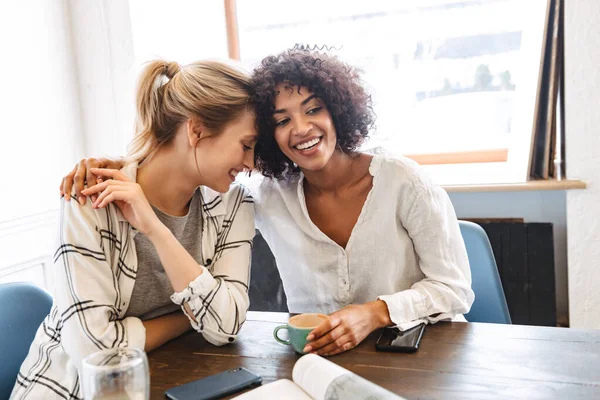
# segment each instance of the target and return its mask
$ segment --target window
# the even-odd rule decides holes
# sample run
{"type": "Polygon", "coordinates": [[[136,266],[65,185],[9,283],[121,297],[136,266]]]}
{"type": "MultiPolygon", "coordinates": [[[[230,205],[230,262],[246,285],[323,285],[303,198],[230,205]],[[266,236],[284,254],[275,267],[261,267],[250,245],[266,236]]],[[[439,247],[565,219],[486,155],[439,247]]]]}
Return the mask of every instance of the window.
{"type": "Polygon", "coordinates": [[[373,96],[377,120],[376,130],[365,148],[381,148],[406,155],[427,166],[440,184],[524,181],[529,153],[547,5],[545,0],[523,2],[516,0],[415,0],[411,1],[375,0],[364,2],[304,1],[301,6],[275,0],[237,1],[240,59],[251,68],[266,55],[290,48],[296,43],[333,47],[332,51],[345,61],[361,69],[366,84],[373,96]]]}

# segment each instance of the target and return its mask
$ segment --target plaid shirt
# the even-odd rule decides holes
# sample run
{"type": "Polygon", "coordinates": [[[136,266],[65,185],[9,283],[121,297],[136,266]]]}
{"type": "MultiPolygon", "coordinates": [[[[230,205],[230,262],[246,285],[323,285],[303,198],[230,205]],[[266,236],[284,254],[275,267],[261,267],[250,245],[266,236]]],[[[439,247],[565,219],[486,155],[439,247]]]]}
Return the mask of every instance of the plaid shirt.
{"type": "MultiPolygon", "coordinates": [[[[137,232],[123,217],[114,204],[102,209],[93,209],[89,200],[83,207],[75,201],[66,202],[63,198],[61,205],[60,225],[57,250],[54,256],[55,272],[55,292],[53,308],[39,328],[18,376],[11,399],[81,399],[81,392],[78,371],[83,357],[102,349],[126,346],[143,349],[145,344],[145,329],[140,318],[125,316],[131,297],[138,269],[134,238],[137,232]]],[[[203,232],[201,240],[203,273],[181,292],[172,295],[172,301],[182,306],[187,302],[195,317],[189,323],[210,343],[221,345],[233,342],[243,322],[249,305],[248,288],[252,240],[255,233],[253,200],[246,188],[235,184],[227,194],[220,194],[201,186],[203,232]]],[[[137,165],[131,164],[123,170],[130,178],[135,179],[137,165]]]]}

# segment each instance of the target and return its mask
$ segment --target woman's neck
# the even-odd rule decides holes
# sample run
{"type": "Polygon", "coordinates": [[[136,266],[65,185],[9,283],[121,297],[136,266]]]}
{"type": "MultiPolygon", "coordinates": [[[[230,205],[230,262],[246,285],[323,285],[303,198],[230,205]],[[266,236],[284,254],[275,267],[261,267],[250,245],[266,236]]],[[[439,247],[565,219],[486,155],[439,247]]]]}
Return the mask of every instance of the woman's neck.
{"type": "Polygon", "coordinates": [[[141,187],[146,197],[151,204],[168,215],[179,216],[183,216],[187,214],[190,201],[197,187],[195,186],[193,177],[187,177],[186,174],[187,169],[183,162],[177,162],[182,159],[171,153],[175,150],[172,148],[163,148],[158,151],[145,163],[137,170],[137,182],[141,187]]]}
{"type": "Polygon", "coordinates": [[[360,153],[353,156],[349,155],[338,150],[336,150],[325,167],[318,171],[309,171],[303,170],[305,178],[305,185],[311,189],[320,192],[336,192],[344,189],[352,185],[363,177],[364,173],[362,166],[363,162],[364,154],[360,153]]]}

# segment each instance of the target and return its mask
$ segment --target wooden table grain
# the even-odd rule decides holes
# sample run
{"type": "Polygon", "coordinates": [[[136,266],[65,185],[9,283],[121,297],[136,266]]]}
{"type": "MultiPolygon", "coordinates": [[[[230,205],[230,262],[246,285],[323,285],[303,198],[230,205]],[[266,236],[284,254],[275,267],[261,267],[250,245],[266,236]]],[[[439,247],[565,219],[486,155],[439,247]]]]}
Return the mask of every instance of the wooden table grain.
{"type": "MultiPolygon", "coordinates": [[[[408,399],[600,399],[600,331],[587,331],[574,329],[476,323],[448,322],[427,326],[418,353],[410,354],[375,352],[375,342],[379,333],[375,332],[356,348],[348,352],[328,358],[333,362],[408,399]]],[[[300,357],[290,347],[277,343],[272,336],[273,328],[286,321],[289,314],[250,312],[236,343],[220,347],[210,345],[197,333],[189,333],[148,354],[151,373],[151,399],[164,399],[165,389],[237,367],[244,367],[263,377],[263,384],[284,378],[290,379],[295,361],[300,357]]]]}

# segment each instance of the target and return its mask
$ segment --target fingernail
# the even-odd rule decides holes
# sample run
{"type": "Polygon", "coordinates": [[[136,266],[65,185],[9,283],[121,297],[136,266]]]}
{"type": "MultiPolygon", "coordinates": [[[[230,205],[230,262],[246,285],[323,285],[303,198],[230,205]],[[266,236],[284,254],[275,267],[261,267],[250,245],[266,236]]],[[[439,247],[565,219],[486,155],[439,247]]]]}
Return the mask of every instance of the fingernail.
{"type": "Polygon", "coordinates": [[[85,203],[85,198],[81,196],[80,197],[79,195],[78,200],[81,205],[84,205],[85,203]]]}
{"type": "Polygon", "coordinates": [[[313,339],[314,337],[314,335],[313,334],[309,334],[307,337],[308,342],[309,341],[313,339]]]}
{"type": "Polygon", "coordinates": [[[304,353],[308,353],[312,350],[311,346],[305,346],[305,348],[303,350],[304,353]]]}

